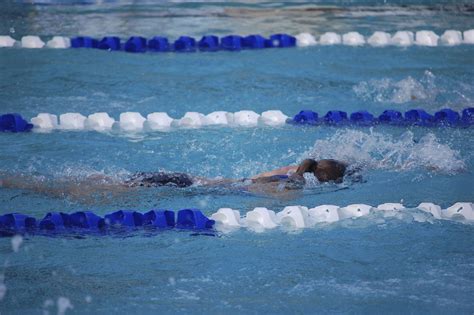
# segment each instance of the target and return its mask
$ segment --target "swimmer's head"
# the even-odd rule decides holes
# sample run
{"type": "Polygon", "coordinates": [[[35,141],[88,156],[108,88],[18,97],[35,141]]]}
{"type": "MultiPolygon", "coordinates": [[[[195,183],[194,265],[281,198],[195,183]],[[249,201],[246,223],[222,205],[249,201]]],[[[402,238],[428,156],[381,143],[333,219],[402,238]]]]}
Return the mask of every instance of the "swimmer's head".
{"type": "Polygon", "coordinates": [[[296,173],[302,175],[305,173],[313,173],[316,178],[321,182],[326,182],[330,181],[341,182],[343,178],[346,169],[346,165],[343,163],[335,160],[329,159],[316,161],[313,159],[305,159],[299,166],[296,173]]]}

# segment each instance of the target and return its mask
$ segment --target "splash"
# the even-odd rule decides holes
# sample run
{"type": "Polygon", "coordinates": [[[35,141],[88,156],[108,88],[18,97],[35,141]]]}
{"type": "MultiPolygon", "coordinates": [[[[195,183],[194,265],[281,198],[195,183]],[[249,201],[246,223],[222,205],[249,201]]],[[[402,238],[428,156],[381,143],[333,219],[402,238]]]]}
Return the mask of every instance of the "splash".
{"type": "Polygon", "coordinates": [[[349,164],[369,168],[403,171],[417,169],[422,169],[444,173],[453,174],[465,170],[466,168],[465,162],[461,159],[459,151],[452,149],[449,145],[441,143],[434,134],[429,133],[417,141],[411,131],[407,131],[399,137],[395,138],[390,135],[375,132],[372,130],[366,132],[355,130],[339,130],[332,136],[328,139],[321,140],[317,140],[312,148],[303,155],[303,158],[309,157],[316,159],[332,158],[348,162],[349,164]]]}
{"type": "Polygon", "coordinates": [[[390,103],[401,104],[416,100],[430,101],[434,101],[439,92],[435,83],[435,76],[429,71],[425,71],[424,75],[419,81],[410,76],[399,81],[395,81],[391,79],[385,78],[378,80],[371,80],[362,82],[354,86],[353,89],[356,95],[366,101],[373,101],[381,103],[390,103]]]}

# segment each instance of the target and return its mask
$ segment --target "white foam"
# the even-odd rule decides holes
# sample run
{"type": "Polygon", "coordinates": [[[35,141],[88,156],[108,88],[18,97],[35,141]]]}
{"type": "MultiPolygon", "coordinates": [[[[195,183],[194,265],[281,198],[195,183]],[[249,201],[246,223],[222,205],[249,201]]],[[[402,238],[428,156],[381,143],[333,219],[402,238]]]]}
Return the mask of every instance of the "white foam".
{"type": "Polygon", "coordinates": [[[144,128],[144,123],[146,120],[140,113],[136,112],[125,112],[120,114],[119,125],[121,129],[125,131],[134,132],[140,131],[144,128]]]}
{"type": "Polygon", "coordinates": [[[211,215],[211,219],[212,219],[221,224],[230,227],[239,227],[241,226],[240,219],[240,214],[238,210],[234,210],[230,208],[220,208],[217,212],[211,215]]]}
{"type": "Polygon", "coordinates": [[[270,110],[268,111],[262,112],[261,116],[259,118],[259,122],[265,125],[274,126],[278,126],[286,124],[286,121],[289,117],[284,114],[279,110],[270,110]]]}
{"type": "Polygon", "coordinates": [[[54,37],[46,43],[47,47],[51,48],[55,48],[60,49],[69,48],[71,45],[70,40],[68,37],[58,36],[54,36],[54,37]]]}
{"type": "Polygon", "coordinates": [[[367,43],[371,45],[371,46],[380,47],[382,47],[391,44],[391,37],[389,33],[384,32],[376,31],[367,39],[367,43]]]}
{"type": "Polygon", "coordinates": [[[451,174],[465,170],[466,166],[458,151],[450,148],[449,144],[444,144],[432,133],[427,134],[418,139],[414,135],[412,131],[408,131],[396,137],[383,133],[372,131],[348,130],[337,130],[335,134],[326,139],[316,140],[312,149],[304,154],[304,157],[319,159],[329,158],[346,161],[351,164],[356,165],[362,165],[366,168],[395,170],[401,172],[415,169],[432,170],[439,172],[451,174]]]}
{"type": "Polygon", "coordinates": [[[11,240],[12,248],[15,253],[19,251],[20,247],[23,242],[23,237],[20,235],[16,235],[11,238],[11,240]]]}
{"type": "Polygon", "coordinates": [[[173,122],[173,119],[165,112],[154,112],[156,113],[151,113],[147,115],[147,119],[145,123],[147,129],[152,131],[157,130],[166,130],[170,128],[173,122]]]}
{"type": "Polygon", "coordinates": [[[266,208],[262,207],[258,207],[253,210],[246,213],[246,222],[248,226],[253,227],[260,227],[266,229],[270,229],[278,227],[277,221],[278,222],[275,212],[266,208]]]}
{"type": "Polygon", "coordinates": [[[59,128],[65,130],[80,130],[84,129],[85,125],[86,117],[78,113],[64,113],[66,114],[61,114],[59,117],[59,128]]]}
{"type": "Polygon", "coordinates": [[[10,36],[0,36],[0,47],[13,47],[17,41],[14,39],[10,36]]]}
{"type": "Polygon", "coordinates": [[[438,45],[439,36],[432,31],[428,31],[425,30],[416,32],[415,39],[416,44],[422,46],[428,46],[433,47],[438,45]]]}
{"type": "Polygon", "coordinates": [[[473,203],[465,202],[457,202],[452,206],[442,211],[442,215],[447,218],[454,219],[464,218],[465,219],[470,221],[474,221],[474,207],[473,203]]]}
{"type": "Polygon", "coordinates": [[[228,125],[233,123],[233,113],[228,112],[224,111],[215,111],[205,116],[204,123],[207,125],[228,125]]]}
{"type": "Polygon", "coordinates": [[[38,36],[23,36],[21,40],[21,46],[24,48],[42,48],[46,45],[45,44],[38,36]]]}
{"type": "Polygon", "coordinates": [[[95,113],[88,116],[87,120],[85,122],[85,128],[86,128],[90,130],[100,131],[104,131],[112,129],[113,126],[115,122],[116,121],[107,114],[108,113],[102,112],[98,112],[100,113],[95,113]]]}
{"type": "Polygon", "coordinates": [[[303,47],[312,46],[317,44],[317,42],[313,35],[312,35],[309,33],[301,33],[297,35],[296,34],[297,46],[299,47],[303,47]]]}
{"type": "Polygon", "coordinates": [[[243,110],[234,113],[234,125],[244,127],[253,127],[258,125],[258,122],[260,115],[254,112],[254,111],[247,110],[243,110]]]}
{"type": "Polygon", "coordinates": [[[421,210],[432,214],[436,219],[440,219],[442,218],[441,211],[441,207],[433,203],[423,202],[418,205],[417,208],[421,210]]]}
{"type": "Polygon", "coordinates": [[[69,299],[65,297],[59,297],[57,300],[57,308],[58,310],[57,314],[60,315],[64,315],[68,309],[72,309],[74,308],[69,299]]]}
{"type": "Polygon", "coordinates": [[[339,215],[338,211],[339,207],[334,205],[322,205],[310,209],[309,208],[308,213],[312,220],[317,223],[320,222],[329,222],[327,223],[335,222],[339,220],[339,215]]]}
{"type": "Polygon", "coordinates": [[[309,226],[309,221],[308,208],[301,206],[287,206],[280,212],[276,214],[278,220],[282,225],[289,226],[295,228],[304,228],[309,226]]]}
{"type": "Polygon", "coordinates": [[[413,32],[407,31],[397,31],[393,36],[391,40],[391,44],[398,46],[405,47],[413,45],[414,41],[414,36],[413,32]]]}
{"type": "Polygon", "coordinates": [[[342,219],[350,218],[355,217],[359,217],[364,216],[369,214],[371,209],[372,209],[372,206],[364,204],[352,204],[345,207],[339,208],[338,210],[339,218],[342,219]]]}
{"type": "Polygon", "coordinates": [[[348,32],[342,36],[342,40],[344,45],[355,46],[361,46],[365,44],[365,41],[364,36],[357,32],[348,32]]]}
{"type": "Polygon", "coordinates": [[[39,129],[42,131],[49,131],[57,128],[58,126],[58,116],[47,113],[40,113],[35,117],[31,119],[31,123],[34,125],[35,129],[39,129]]]}
{"type": "Polygon", "coordinates": [[[379,210],[388,211],[396,211],[405,209],[405,208],[402,204],[398,203],[385,203],[377,206],[378,211],[379,210]]]}
{"type": "Polygon", "coordinates": [[[176,126],[184,128],[197,128],[202,126],[205,117],[203,114],[196,112],[186,112],[184,116],[180,119],[177,120],[172,123],[177,125],[176,126]]]}
{"type": "Polygon", "coordinates": [[[340,35],[336,33],[332,32],[327,32],[322,35],[321,36],[319,42],[322,45],[330,45],[341,44],[342,40],[340,35]]]}
{"type": "Polygon", "coordinates": [[[474,29],[472,29],[470,30],[464,31],[463,35],[464,39],[464,41],[462,41],[466,44],[474,44],[474,29]]]}

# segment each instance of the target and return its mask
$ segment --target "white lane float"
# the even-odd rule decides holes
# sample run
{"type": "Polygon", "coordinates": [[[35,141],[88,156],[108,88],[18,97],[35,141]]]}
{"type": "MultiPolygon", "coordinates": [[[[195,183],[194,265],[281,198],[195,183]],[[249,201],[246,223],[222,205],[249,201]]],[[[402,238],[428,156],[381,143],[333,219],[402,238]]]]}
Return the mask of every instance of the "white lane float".
{"type": "Polygon", "coordinates": [[[341,35],[338,34],[334,32],[327,32],[320,36],[319,43],[322,45],[332,45],[341,44],[342,40],[341,35]]]}
{"type": "Polygon", "coordinates": [[[425,30],[416,32],[415,39],[415,43],[420,46],[427,46],[431,47],[438,46],[438,44],[439,36],[432,31],[428,31],[425,30]]]}
{"type": "Polygon", "coordinates": [[[409,31],[398,31],[392,36],[391,43],[393,45],[399,46],[401,47],[405,47],[410,46],[414,44],[414,33],[409,31]]]}
{"type": "Polygon", "coordinates": [[[0,36],[0,47],[13,47],[15,45],[16,41],[16,40],[12,38],[13,37],[6,35],[8,36],[0,36]]]}
{"type": "Polygon", "coordinates": [[[340,220],[338,211],[339,207],[334,205],[322,205],[310,209],[308,210],[308,214],[311,219],[316,223],[325,222],[330,223],[335,222],[340,220]]]}
{"type": "Polygon", "coordinates": [[[79,113],[64,113],[66,114],[61,114],[59,117],[59,129],[66,130],[83,130],[85,127],[85,122],[87,118],[81,114],[79,113]]]}
{"type": "Polygon", "coordinates": [[[406,208],[400,203],[384,203],[377,206],[377,210],[388,211],[396,211],[403,210],[406,208]]]}
{"type": "Polygon", "coordinates": [[[315,38],[312,34],[308,33],[301,33],[295,36],[295,37],[297,41],[297,46],[299,47],[303,47],[312,46],[317,44],[317,42],[315,38]]]}
{"type": "Polygon", "coordinates": [[[367,40],[367,43],[372,46],[377,47],[381,47],[386,46],[391,44],[391,35],[388,33],[379,31],[375,31],[367,40]]]}
{"type": "Polygon", "coordinates": [[[174,120],[165,112],[154,112],[156,113],[152,113],[148,114],[144,126],[147,130],[153,131],[162,130],[166,130],[170,129],[172,124],[174,120]]]}
{"type": "Polygon", "coordinates": [[[49,48],[62,49],[69,48],[71,45],[70,39],[68,37],[58,36],[54,36],[52,39],[47,42],[46,46],[49,48]]]}
{"type": "Polygon", "coordinates": [[[441,207],[433,203],[423,202],[418,205],[417,208],[425,212],[430,213],[432,214],[434,218],[439,219],[443,218],[442,217],[441,211],[441,207]]]}
{"type": "Polygon", "coordinates": [[[230,208],[220,208],[217,212],[211,215],[211,218],[220,224],[226,227],[236,228],[241,226],[240,217],[240,213],[238,210],[234,210],[230,208]]]}
{"type": "Polygon", "coordinates": [[[196,112],[186,112],[184,116],[180,119],[175,120],[173,123],[175,126],[183,128],[198,128],[202,126],[204,121],[205,116],[203,114],[196,112]]]}
{"type": "Polygon", "coordinates": [[[289,117],[284,114],[279,110],[271,110],[267,111],[264,111],[259,118],[259,122],[264,125],[274,126],[278,126],[285,125],[287,120],[289,117]]]}
{"type": "Polygon", "coordinates": [[[277,218],[281,225],[296,228],[304,228],[310,226],[310,222],[308,212],[308,208],[301,206],[287,206],[280,212],[276,214],[277,218]]]}
{"type": "Polygon", "coordinates": [[[223,111],[217,111],[207,114],[204,119],[205,125],[228,125],[233,123],[234,117],[233,119],[234,114],[229,112],[223,111]]]}
{"type": "Polygon", "coordinates": [[[115,120],[108,115],[110,114],[103,112],[98,112],[100,113],[95,113],[88,116],[85,122],[85,128],[89,130],[100,131],[98,132],[104,131],[111,130],[115,122],[115,120]]]}
{"type": "Polygon", "coordinates": [[[246,217],[246,223],[248,227],[255,228],[272,229],[278,227],[278,220],[274,211],[268,209],[264,207],[256,207],[251,211],[247,212],[246,217]]]}
{"type": "Polygon", "coordinates": [[[233,123],[235,126],[246,127],[254,127],[258,125],[258,123],[260,115],[254,112],[254,111],[247,110],[243,110],[234,113],[234,119],[233,123]]]}
{"type": "Polygon", "coordinates": [[[31,48],[33,49],[38,48],[42,48],[46,45],[45,44],[38,36],[33,36],[27,35],[29,36],[23,36],[21,40],[21,46],[24,48],[31,48]]]}
{"type": "Polygon", "coordinates": [[[353,46],[361,46],[365,44],[365,40],[364,36],[357,32],[349,32],[342,35],[342,41],[344,45],[353,46]]]}
{"type": "Polygon", "coordinates": [[[136,112],[125,112],[120,114],[119,122],[119,126],[123,131],[130,132],[137,132],[143,130],[144,124],[146,120],[140,113],[136,112]]]}
{"type": "Polygon", "coordinates": [[[339,208],[338,210],[339,218],[342,219],[357,217],[368,215],[373,207],[369,205],[363,204],[352,204],[345,207],[339,208]]]}
{"type": "Polygon", "coordinates": [[[474,29],[472,29],[470,30],[464,31],[463,35],[464,41],[463,39],[463,43],[468,44],[474,44],[474,29]]]}
{"type": "Polygon", "coordinates": [[[34,125],[34,130],[39,131],[50,131],[54,129],[58,128],[58,119],[57,115],[55,115],[47,113],[40,113],[35,117],[31,119],[31,123],[34,125]]]}
{"type": "Polygon", "coordinates": [[[459,202],[457,203],[456,203],[450,207],[442,211],[442,216],[451,219],[465,219],[469,221],[474,221],[474,207],[473,203],[467,202],[459,202]]]}

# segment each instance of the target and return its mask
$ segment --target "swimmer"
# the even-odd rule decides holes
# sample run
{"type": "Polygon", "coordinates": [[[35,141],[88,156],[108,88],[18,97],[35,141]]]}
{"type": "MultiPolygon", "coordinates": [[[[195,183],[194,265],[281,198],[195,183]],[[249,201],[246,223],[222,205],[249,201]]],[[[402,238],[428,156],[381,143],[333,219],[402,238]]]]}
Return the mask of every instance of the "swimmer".
{"type": "Polygon", "coordinates": [[[336,160],[326,159],[317,161],[313,159],[306,159],[297,166],[288,166],[260,174],[250,178],[238,179],[211,179],[189,175],[184,173],[164,172],[137,172],[124,181],[120,181],[103,175],[92,175],[82,180],[72,179],[63,179],[53,182],[49,182],[41,178],[23,175],[9,176],[0,173],[0,187],[7,188],[28,190],[55,197],[66,197],[80,200],[99,195],[111,198],[129,192],[132,187],[152,187],[169,186],[183,188],[192,186],[215,187],[231,187],[236,184],[238,188],[253,192],[274,195],[278,195],[286,191],[302,190],[305,184],[304,173],[311,173],[321,182],[328,182],[341,183],[345,175],[350,175],[347,169],[347,164],[336,160]]]}
{"type": "Polygon", "coordinates": [[[209,179],[200,177],[196,177],[183,173],[153,172],[140,172],[132,175],[130,179],[126,180],[125,184],[132,187],[137,186],[151,187],[164,186],[188,187],[194,185],[209,186],[213,186],[232,183],[247,182],[253,184],[262,184],[275,182],[282,183],[286,183],[285,189],[302,189],[305,183],[304,174],[311,173],[317,178],[319,182],[328,182],[332,181],[336,183],[342,182],[344,176],[348,165],[342,162],[330,159],[321,160],[317,161],[313,159],[306,159],[297,166],[288,166],[284,167],[257,175],[248,179],[209,179]]]}

